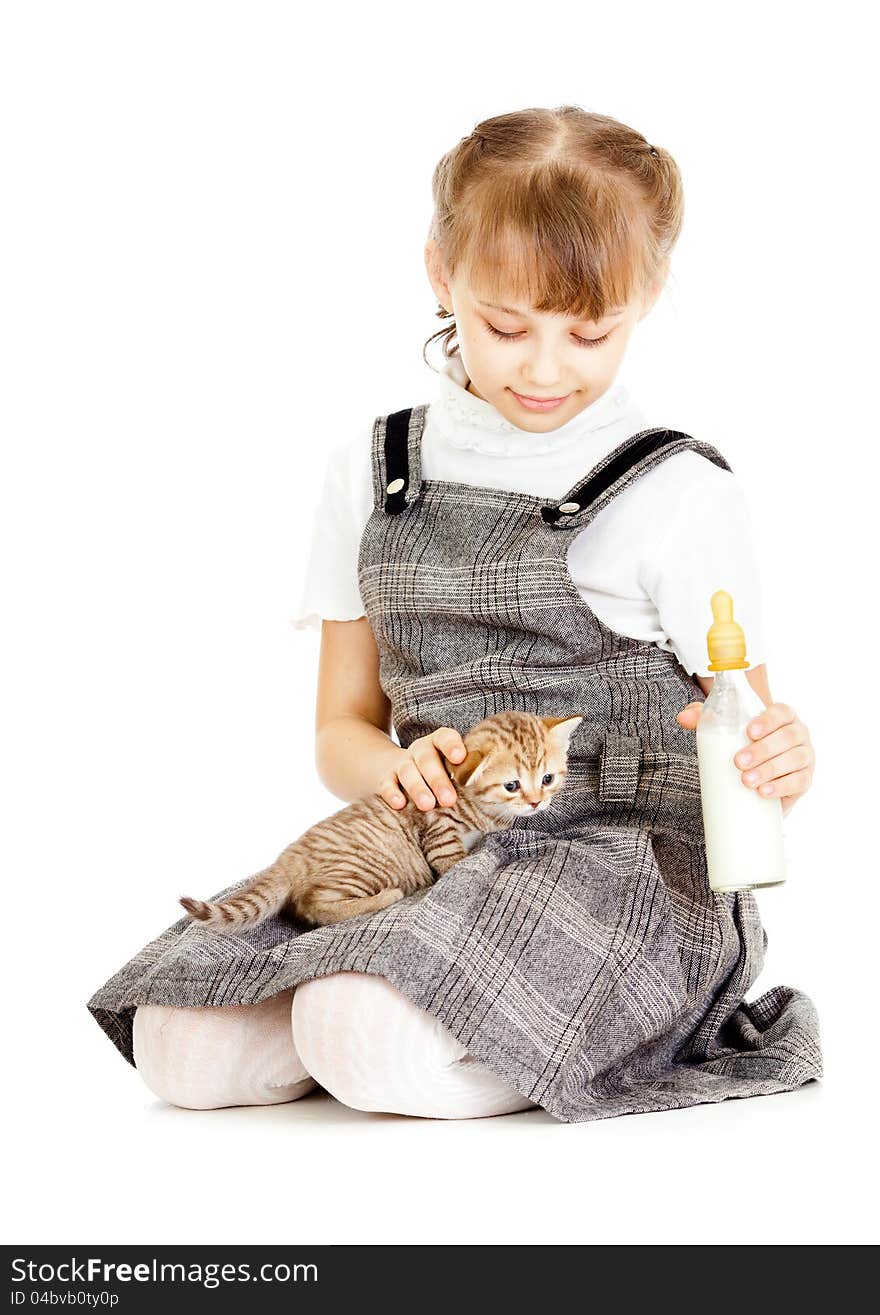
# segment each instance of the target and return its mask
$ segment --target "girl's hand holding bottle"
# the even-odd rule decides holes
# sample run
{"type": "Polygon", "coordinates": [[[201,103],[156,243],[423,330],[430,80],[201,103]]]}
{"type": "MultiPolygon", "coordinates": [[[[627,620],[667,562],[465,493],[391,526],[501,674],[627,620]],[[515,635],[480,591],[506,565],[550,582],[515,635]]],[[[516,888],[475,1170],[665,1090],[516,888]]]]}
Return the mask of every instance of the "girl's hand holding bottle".
{"type": "Polygon", "coordinates": [[[466,756],[466,749],[460,733],[452,727],[440,727],[428,735],[417,738],[405,749],[401,749],[398,762],[382,778],[376,790],[389,806],[398,810],[404,807],[408,796],[422,811],[429,811],[438,805],[442,807],[453,805],[457,797],[444,762],[444,757],[453,763],[461,763],[466,756]]]}
{"type": "MultiPolygon", "coordinates": [[[[756,789],[763,798],[779,798],[783,819],[812,783],[815,756],[807,728],[789,705],[775,701],[761,708],[763,700],[745,678],[746,644],[742,627],[734,620],[732,596],[725,590],[717,590],[709,600],[714,620],[707,634],[709,671],[719,673],[712,685],[706,702],[708,741],[701,729],[697,734],[698,757],[703,734],[705,752],[717,760],[722,730],[729,741],[723,751],[730,750],[730,738],[741,743],[731,756],[733,766],[740,769],[740,780],[744,786],[756,789]]],[[[703,702],[691,702],[676,715],[680,725],[695,730],[703,714],[703,702]]],[[[737,811],[737,800],[732,796],[726,802],[737,811]]],[[[728,770],[720,764],[723,779],[728,779],[728,770]]]]}
{"type": "MultiPolygon", "coordinates": [[[[741,779],[744,785],[758,790],[763,797],[779,796],[784,817],[798,800],[811,787],[815,763],[815,754],[808,729],[789,704],[772,702],[745,727],[751,741],[734,755],[734,764],[741,769],[741,779]]],[[[689,729],[695,729],[699,720],[702,706],[701,702],[688,703],[677,715],[678,723],[689,729]]]]}

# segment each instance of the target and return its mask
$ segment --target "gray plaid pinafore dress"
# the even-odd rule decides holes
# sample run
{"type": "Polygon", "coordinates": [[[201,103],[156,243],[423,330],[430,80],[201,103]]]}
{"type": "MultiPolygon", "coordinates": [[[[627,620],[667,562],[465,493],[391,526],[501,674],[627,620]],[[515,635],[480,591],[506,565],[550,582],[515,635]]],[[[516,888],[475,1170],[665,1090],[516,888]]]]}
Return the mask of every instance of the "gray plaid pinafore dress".
{"type": "MultiPolygon", "coordinates": [[[[87,1001],[93,1016],[132,1065],[132,1020],[136,1005],[220,1006],[257,1002],[308,979],[348,970],[381,975],[448,1028],[479,1061],[558,1119],[573,1122],[790,1090],[822,1075],[817,1020],[811,1000],[791,987],[776,987],[749,1003],[743,998],[760,971],[767,942],[752,892],[714,893],[708,887],[694,734],[677,723],[676,712],[703,693],[670,651],[611,631],[588,607],[571,580],[566,561],[569,542],[626,487],[671,455],[689,448],[730,470],[716,449],[675,430],[651,429],[623,441],[558,502],[519,493],[420,477],[421,438],[428,407],[423,405],[378,417],[373,428],[374,506],[361,538],[358,566],[362,599],[378,646],[381,679],[401,746],[445,724],[461,732],[497,710],[518,709],[544,716],[584,716],[571,739],[568,781],[549,809],[487,836],[436,884],[376,913],[312,930],[283,916],[229,938],[182,917],[143,949],[87,1001]]],[[[219,900],[246,882],[242,880],[210,897],[219,900]]]]}

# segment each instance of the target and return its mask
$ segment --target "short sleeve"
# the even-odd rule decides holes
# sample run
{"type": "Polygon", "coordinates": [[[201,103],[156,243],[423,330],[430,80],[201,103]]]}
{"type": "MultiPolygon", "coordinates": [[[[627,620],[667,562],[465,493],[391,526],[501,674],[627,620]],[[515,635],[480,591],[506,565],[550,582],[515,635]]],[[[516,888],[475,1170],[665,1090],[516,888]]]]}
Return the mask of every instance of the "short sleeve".
{"type": "Polygon", "coordinates": [[[743,628],[750,668],[763,664],[768,658],[760,572],[753,524],[745,492],[735,476],[694,453],[683,454],[693,460],[679,484],[680,496],[666,512],[644,568],[643,583],[657,610],[661,628],[688,674],[713,675],[708,668],[707,633],[712,622],[711,597],[720,588],[732,595],[734,618],[743,628]]]}
{"type": "Polygon", "coordinates": [[[372,509],[372,430],[371,426],[367,433],[357,435],[354,441],[330,451],[325,469],[320,496],[315,508],[313,525],[303,573],[298,608],[289,619],[296,629],[320,629],[323,620],[353,620],[365,615],[359,587],[357,567],[361,538],[372,509]]]}

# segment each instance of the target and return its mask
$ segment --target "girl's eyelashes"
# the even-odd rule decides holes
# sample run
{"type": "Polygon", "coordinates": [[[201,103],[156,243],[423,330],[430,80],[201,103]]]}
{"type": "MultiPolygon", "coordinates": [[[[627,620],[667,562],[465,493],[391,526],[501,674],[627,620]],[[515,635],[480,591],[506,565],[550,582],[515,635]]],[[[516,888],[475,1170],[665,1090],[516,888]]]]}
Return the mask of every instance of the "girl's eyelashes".
{"type": "MultiPolygon", "coordinates": [[[[607,334],[595,339],[586,339],[576,335],[572,335],[576,343],[581,346],[588,348],[596,347],[607,341],[610,336],[611,330],[607,334]]],[[[517,339],[522,336],[520,332],[514,333],[505,333],[498,330],[488,322],[484,320],[484,326],[488,332],[497,338],[508,341],[512,341],[517,339]]]]}

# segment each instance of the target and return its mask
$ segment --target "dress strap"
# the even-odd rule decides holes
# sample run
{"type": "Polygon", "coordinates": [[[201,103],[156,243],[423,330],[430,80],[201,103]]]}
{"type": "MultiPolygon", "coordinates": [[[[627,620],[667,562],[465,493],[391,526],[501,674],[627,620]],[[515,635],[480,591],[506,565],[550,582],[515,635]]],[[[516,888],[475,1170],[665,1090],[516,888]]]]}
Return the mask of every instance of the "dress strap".
{"type": "Polygon", "coordinates": [[[419,495],[419,452],[427,411],[427,403],[377,417],[373,424],[372,447],[373,490],[375,507],[390,514],[398,514],[419,495]]]}
{"type": "MultiPolygon", "coordinates": [[[[618,494],[651,468],[675,453],[690,449],[702,455],[723,469],[731,471],[730,465],[716,448],[683,432],[662,427],[656,427],[640,432],[625,440],[609,453],[558,502],[542,505],[534,498],[541,517],[553,530],[581,529],[618,494]]],[[[421,480],[421,442],[429,405],[425,403],[377,417],[373,423],[372,442],[373,491],[375,507],[392,516],[400,513],[419,496],[421,480]]]]}
{"type": "Polygon", "coordinates": [[[702,442],[683,432],[664,428],[652,428],[631,436],[610,453],[559,502],[543,506],[540,515],[554,529],[582,528],[619,493],[648,470],[675,453],[690,449],[706,457],[721,468],[731,471],[731,467],[719,451],[710,444],[702,442]]]}

